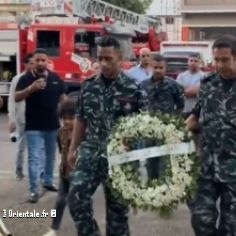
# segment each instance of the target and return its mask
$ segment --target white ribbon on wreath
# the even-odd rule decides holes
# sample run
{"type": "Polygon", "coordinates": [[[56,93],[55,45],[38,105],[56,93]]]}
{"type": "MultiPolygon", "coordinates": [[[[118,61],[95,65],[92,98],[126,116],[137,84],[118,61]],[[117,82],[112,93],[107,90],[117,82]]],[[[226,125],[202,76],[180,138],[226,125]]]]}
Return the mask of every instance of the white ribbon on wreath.
{"type": "Polygon", "coordinates": [[[171,155],[175,155],[190,154],[195,152],[196,150],[195,145],[192,141],[188,143],[172,144],[159,146],[158,148],[157,146],[136,150],[117,155],[111,156],[108,159],[110,167],[111,166],[120,165],[126,163],[128,163],[134,161],[144,161],[151,158],[164,156],[171,155]]]}
{"type": "Polygon", "coordinates": [[[111,140],[107,148],[109,167],[109,174],[112,179],[112,186],[122,194],[123,198],[136,207],[143,209],[168,210],[175,209],[178,203],[187,199],[186,191],[191,187],[194,176],[193,177],[192,169],[194,162],[190,155],[195,152],[195,147],[193,142],[184,142],[185,132],[184,124],[179,124],[177,119],[173,117],[166,118],[149,116],[151,115],[144,113],[129,117],[124,117],[111,135],[111,140]],[[135,161],[144,161],[150,158],[159,157],[162,156],[166,156],[170,158],[170,162],[169,171],[165,172],[163,176],[165,180],[158,183],[154,182],[150,185],[147,183],[139,182],[141,179],[141,175],[139,180],[130,178],[132,176],[132,166],[129,173],[125,172],[129,170],[129,165],[127,166],[122,166],[122,164],[128,163],[135,161]],[[164,141],[162,146],[157,146],[131,151],[127,151],[127,145],[131,145],[125,141],[135,140],[136,141],[143,138],[160,140],[164,141]],[[128,169],[124,170],[121,168],[128,168],[128,169]]]}

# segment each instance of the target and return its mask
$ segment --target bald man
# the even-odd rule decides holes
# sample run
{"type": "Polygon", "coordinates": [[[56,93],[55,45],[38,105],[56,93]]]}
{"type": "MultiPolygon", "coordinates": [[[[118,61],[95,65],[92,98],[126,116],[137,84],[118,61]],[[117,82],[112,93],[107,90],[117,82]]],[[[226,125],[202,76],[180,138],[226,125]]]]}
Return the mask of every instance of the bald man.
{"type": "Polygon", "coordinates": [[[133,78],[134,79],[139,83],[143,82],[144,80],[149,79],[152,75],[152,71],[150,67],[151,52],[149,48],[142,48],[139,52],[140,61],[139,65],[136,66],[132,68],[127,72],[129,77],[133,78]]]}

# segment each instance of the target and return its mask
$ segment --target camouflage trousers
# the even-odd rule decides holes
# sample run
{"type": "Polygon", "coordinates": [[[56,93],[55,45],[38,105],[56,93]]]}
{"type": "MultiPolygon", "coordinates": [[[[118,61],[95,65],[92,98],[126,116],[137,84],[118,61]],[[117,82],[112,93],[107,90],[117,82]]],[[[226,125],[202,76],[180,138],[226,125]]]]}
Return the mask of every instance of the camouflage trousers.
{"type": "Polygon", "coordinates": [[[220,182],[216,182],[211,179],[202,178],[200,181],[200,187],[198,193],[191,209],[192,213],[192,226],[194,230],[196,236],[236,236],[236,182],[226,183],[220,182]],[[216,204],[220,197],[220,213],[218,212],[216,204]],[[219,215],[219,224],[217,227],[217,221],[219,215]]]}
{"type": "Polygon", "coordinates": [[[97,157],[92,156],[92,153],[86,152],[87,156],[84,158],[83,154],[79,158],[74,172],[72,175],[71,187],[68,199],[68,203],[71,215],[76,225],[77,230],[79,236],[99,236],[101,235],[96,221],[93,214],[92,197],[98,186],[102,183],[104,187],[105,196],[106,200],[106,215],[107,223],[106,232],[107,236],[129,236],[128,215],[128,207],[122,200],[119,194],[114,194],[114,191],[111,187],[111,181],[108,177],[108,164],[107,159],[101,157],[95,156],[97,157]]]}

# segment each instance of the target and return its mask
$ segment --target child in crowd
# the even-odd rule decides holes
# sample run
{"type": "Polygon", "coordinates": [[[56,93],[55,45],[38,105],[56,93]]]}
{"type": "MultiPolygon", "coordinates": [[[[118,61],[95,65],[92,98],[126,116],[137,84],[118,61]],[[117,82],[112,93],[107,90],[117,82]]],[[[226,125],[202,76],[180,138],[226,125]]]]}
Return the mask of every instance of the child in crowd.
{"type": "Polygon", "coordinates": [[[67,161],[67,157],[70,144],[71,140],[75,117],[76,109],[76,102],[72,98],[68,98],[60,103],[58,113],[60,118],[62,122],[62,126],[59,130],[58,135],[58,142],[59,150],[61,155],[60,172],[59,188],[55,208],[56,212],[56,216],[52,222],[51,229],[43,236],[56,236],[61,224],[62,219],[63,215],[67,202],[67,196],[69,192],[70,182],[69,178],[71,169],[68,166],[67,161]]]}

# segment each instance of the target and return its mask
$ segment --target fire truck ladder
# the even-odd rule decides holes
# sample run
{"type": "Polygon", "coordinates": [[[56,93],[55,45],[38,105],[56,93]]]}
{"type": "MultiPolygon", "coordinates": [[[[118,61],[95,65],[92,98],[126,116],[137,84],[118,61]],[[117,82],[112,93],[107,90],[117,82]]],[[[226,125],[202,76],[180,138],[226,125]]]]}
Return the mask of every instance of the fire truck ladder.
{"type": "Polygon", "coordinates": [[[142,31],[146,31],[152,26],[156,29],[158,29],[160,25],[160,21],[157,19],[153,18],[130,11],[109,3],[105,2],[101,0],[73,0],[73,6],[74,14],[76,14],[80,16],[92,16],[98,18],[102,18],[106,16],[113,20],[118,21],[127,26],[132,27],[136,30],[142,31]]]}

